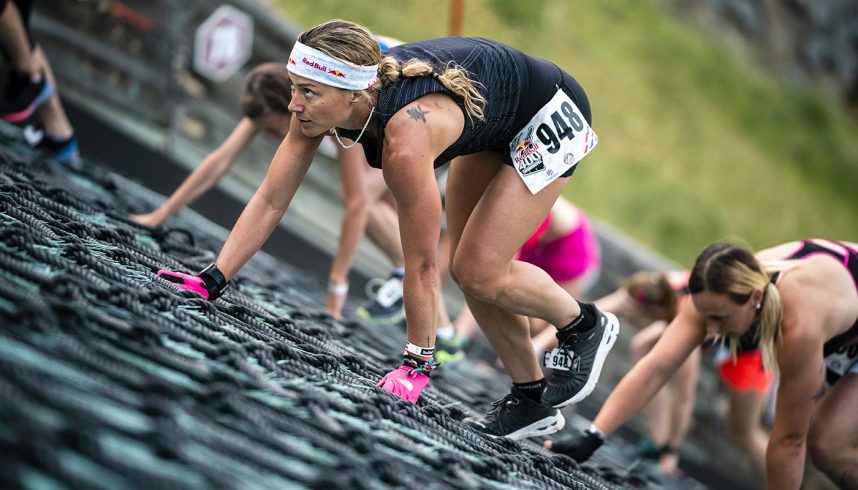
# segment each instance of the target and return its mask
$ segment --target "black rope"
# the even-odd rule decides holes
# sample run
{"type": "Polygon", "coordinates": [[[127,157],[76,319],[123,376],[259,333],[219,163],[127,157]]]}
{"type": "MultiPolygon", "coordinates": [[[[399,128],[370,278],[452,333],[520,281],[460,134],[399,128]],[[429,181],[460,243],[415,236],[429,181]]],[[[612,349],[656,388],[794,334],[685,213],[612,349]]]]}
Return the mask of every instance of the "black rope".
{"type": "Polygon", "coordinates": [[[0,371],[0,437],[1,485],[14,488],[36,480],[79,488],[124,486],[192,488],[215,487],[405,488],[417,483],[445,488],[525,487],[530,488],[605,488],[643,481],[609,475],[613,482],[583,471],[566,457],[547,457],[534,443],[487,439],[461,422],[508,388],[507,383],[480,376],[473,369],[439,368],[417,405],[398,400],[375,386],[379,378],[397,364],[405,334],[354,321],[339,322],[322,313],[323,283],[261,253],[249,262],[222,299],[210,304],[191,292],[180,291],[154,274],[161,268],[195,271],[208,264],[224,238],[182,226],[147,228],[126,219],[129,212],[153,205],[128,190],[109,172],[91,163],[76,175],[8,142],[0,136],[0,371]]]}

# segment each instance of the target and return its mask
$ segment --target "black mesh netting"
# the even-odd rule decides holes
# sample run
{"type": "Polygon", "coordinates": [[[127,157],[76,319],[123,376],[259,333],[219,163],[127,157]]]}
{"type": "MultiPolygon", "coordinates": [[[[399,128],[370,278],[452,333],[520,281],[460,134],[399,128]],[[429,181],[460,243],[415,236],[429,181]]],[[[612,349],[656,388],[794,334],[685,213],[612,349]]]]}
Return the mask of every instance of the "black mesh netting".
{"type": "Polygon", "coordinates": [[[78,174],[39,157],[7,134],[0,138],[0,483],[4,487],[149,488],[219,487],[322,488],[583,488],[642,487],[655,483],[653,471],[618,472],[592,464],[579,467],[570,459],[545,452],[536,444],[489,440],[466,428],[460,420],[486,407],[508,388],[505,381],[477,373],[467,361],[441,367],[417,405],[398,400],[373,386],[382,375],[398,364],[404,332],[356,322],[338,322],[321,313],[322,285],[307,275],[260,252],[239,274],[224,297],[213,304],[175,288],[154,274],[160,268],[195,272],[211,262],[224,237],[207,229],[144,228],[126,219],[127,213],[150,207],[132,185],[91,162],[78,174]]]}

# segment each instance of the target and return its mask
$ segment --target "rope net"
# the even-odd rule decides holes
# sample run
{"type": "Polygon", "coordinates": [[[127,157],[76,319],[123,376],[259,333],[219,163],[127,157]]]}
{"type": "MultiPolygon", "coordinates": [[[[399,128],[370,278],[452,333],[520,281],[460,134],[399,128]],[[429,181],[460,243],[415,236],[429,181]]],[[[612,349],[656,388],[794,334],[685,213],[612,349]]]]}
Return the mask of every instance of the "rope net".
{"type": "Polygon", "coordinates": [[[339,322],[321,313],[325,287],[310,275],[260,252],[240,272],[224,296],[212,304],[155,276],[159,268],[196,272],[212,261],[225,236],[215,225],[195,227],[193,233],[180,228],[139,226],[126,216],[151,208],[151,195],[93,162],[76,174],[45,159],[8,135],[0,135],[0,444],[0,487],[151,488],[408,488],[584,488],[641,487],[653,483],[645,473],[630,476],[574,463],[571,459],[545,452],[535,443],[487,439],[460,422],[508,390],[507,382],[476,372],[466,361],[440,367],[418,404],[405,403],[374,387],[378,379],[400,361],[404,332],[354,321],[339,322]]]}

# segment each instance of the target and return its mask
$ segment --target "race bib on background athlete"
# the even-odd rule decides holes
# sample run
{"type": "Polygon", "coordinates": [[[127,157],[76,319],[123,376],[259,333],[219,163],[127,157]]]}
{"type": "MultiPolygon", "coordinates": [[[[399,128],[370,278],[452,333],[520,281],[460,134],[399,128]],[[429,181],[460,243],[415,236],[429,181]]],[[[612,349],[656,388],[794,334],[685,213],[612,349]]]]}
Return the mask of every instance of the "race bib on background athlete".
{"type": "Polygon", "coordinates": [[[557,93],[525,126],[523,130],[517,134],[510,144],[510,153],[514,167],[530,191],[535,194],[574,166],[596,146],[598,139],[595,133],[572,100],[559,87],[557,93]]]}
{"type": "Polygon", "coordinates": [[[843,375],[856,363],[858,363],[858,343],[846,346],[842,346],[832,353],[824,357],[824,363],[827,369],[838,376],[838,377],[843,375]]]}

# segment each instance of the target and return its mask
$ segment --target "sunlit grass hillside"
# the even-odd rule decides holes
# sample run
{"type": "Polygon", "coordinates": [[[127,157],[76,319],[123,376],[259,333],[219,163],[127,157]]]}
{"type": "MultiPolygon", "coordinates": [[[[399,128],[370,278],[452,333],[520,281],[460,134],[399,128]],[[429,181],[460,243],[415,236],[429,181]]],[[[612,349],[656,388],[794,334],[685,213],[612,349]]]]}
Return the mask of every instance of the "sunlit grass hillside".
{"type": "MultiPolygon", "coordinates": [[[[490,37],[553,61],[576,77],[588,92],[600,141],[596,150],[584,160],[567,189],[567,195],[594,216],[686,266],[706,243],[721,239],[739,239],[757,248],[801,237],[818,236],[858,240],[858,126],[834,102],[810,90],[787,86],[748,59],[649,3],[621,0],[465,0],[464,35],[490,37]]],[[[363,23],[378,33],[408,41],[446,35],[449,1],[317,0],[310,2],[277,0],[283,14],[303,29],[336,16],[363,23]]]]}

